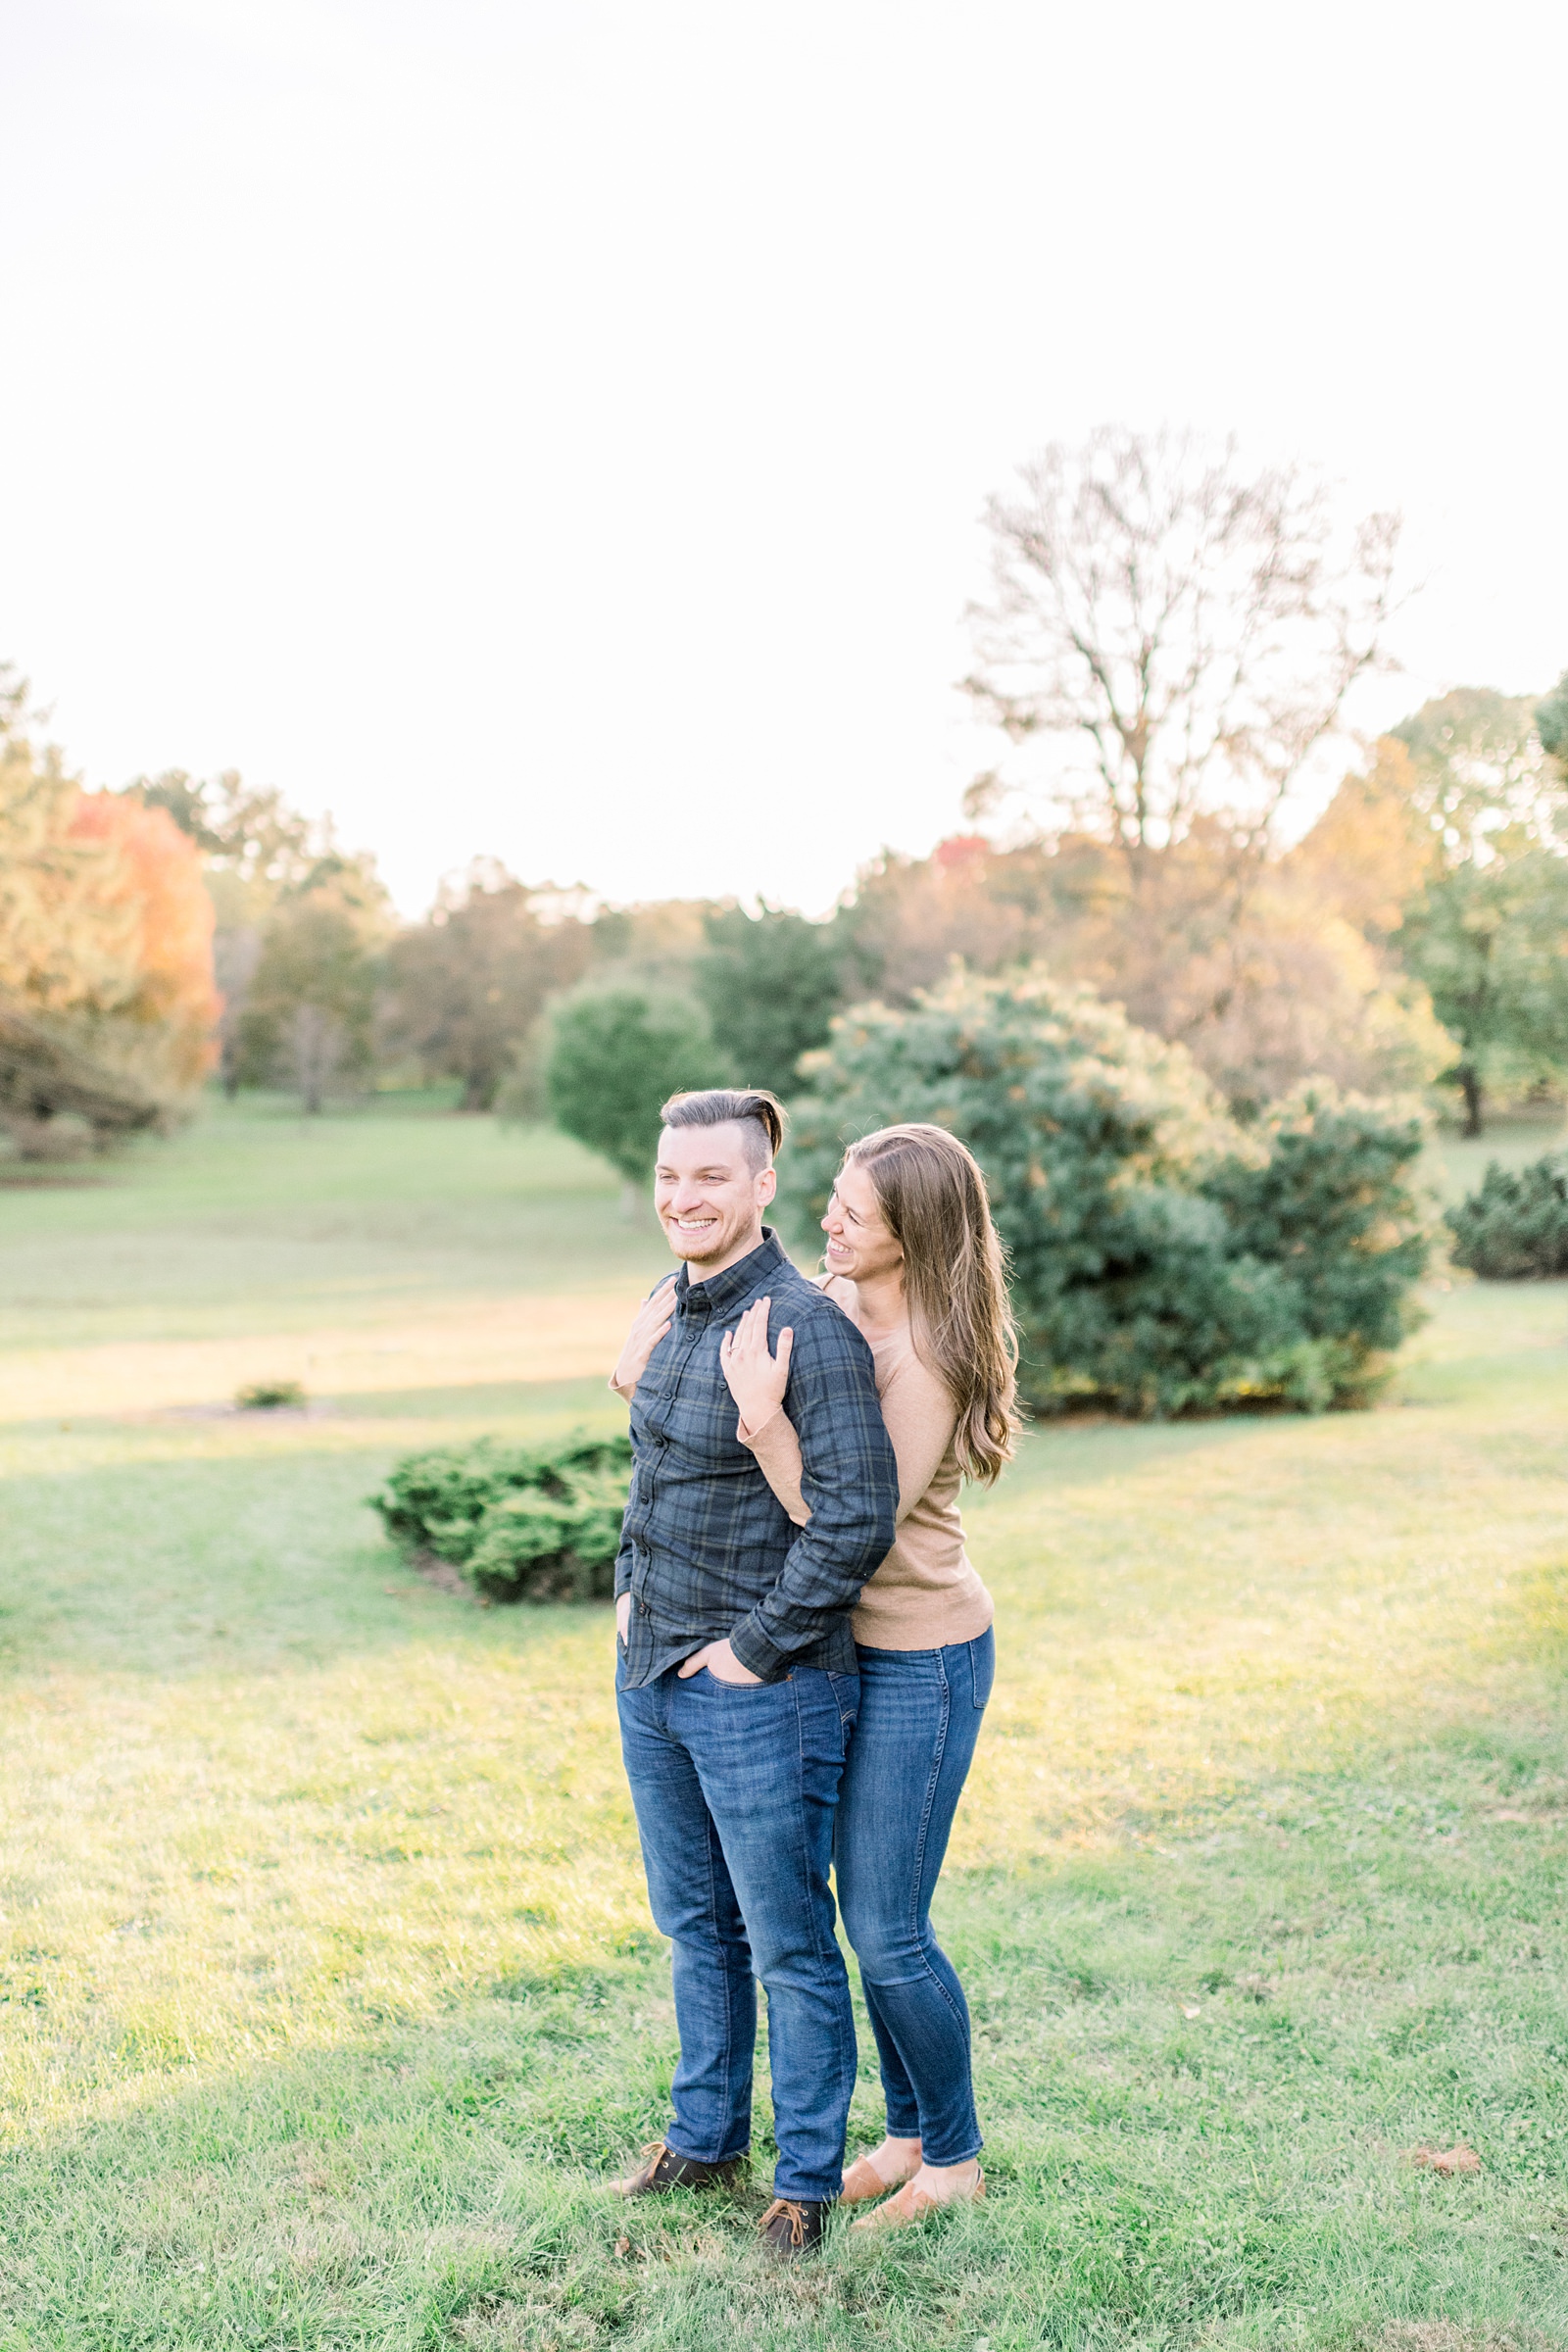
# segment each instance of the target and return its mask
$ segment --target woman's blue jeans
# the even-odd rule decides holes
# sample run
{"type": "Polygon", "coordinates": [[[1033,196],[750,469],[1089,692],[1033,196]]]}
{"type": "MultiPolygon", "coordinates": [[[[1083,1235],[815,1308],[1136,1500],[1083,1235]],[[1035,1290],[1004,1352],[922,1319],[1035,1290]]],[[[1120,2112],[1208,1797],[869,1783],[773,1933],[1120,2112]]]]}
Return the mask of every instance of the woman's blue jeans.
{"type": "Polygon", "coordinates": [[[880,2057],[890,2136],[921,2140],[923,2161],[943,2167],[974,2158],[982,2144],[972,2090],[969,2016],[959,1979],[933,1935],[928,1911],[994,1679],[994,1637],[990,1630],[972,1642],[920,1652],[858,1647],[858,1715],[841,1788],[833,1852],[844,1925],[859,1963],[864,1994],[880,2057]]]}

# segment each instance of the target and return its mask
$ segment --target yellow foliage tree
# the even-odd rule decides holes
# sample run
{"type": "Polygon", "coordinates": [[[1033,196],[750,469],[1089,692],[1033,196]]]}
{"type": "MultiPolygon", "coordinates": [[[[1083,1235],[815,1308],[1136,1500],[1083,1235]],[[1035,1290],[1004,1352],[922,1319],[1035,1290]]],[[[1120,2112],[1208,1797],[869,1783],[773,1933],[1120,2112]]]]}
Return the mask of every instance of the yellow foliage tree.
{"type": "Polygon", "coordinates": [[[134,988],[135,911],[116,890],[118,859],[112,845],[73,835],[73,819],[80,795],[78,782],[67,773],[57,748],[36,748],[24,723],[25,685],[0,667],[0,996],[22,1011],[44,1014],[110,1008],[134,988]]]}
{"type": "Polygon", "coordinates": [[[1339,915],[1370,939],[1385,945],[1400,927],[1406,909],[1442,864],[1441,845],[1420,803],[1415,765],[1405,744],[1392,735],[1378,739],[1369,770],[1348,775],[1317,821],[1283,862],[1289,873],[1313,885],[1339,915]]]}

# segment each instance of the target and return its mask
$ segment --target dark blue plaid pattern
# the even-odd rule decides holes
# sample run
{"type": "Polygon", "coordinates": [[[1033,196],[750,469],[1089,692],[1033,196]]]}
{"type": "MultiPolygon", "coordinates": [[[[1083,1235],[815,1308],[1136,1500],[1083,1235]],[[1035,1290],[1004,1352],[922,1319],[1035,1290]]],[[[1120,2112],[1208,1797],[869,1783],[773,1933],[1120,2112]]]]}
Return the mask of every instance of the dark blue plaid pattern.
{"type": "Polygon", "coordinates": [[[673,1320],[637,1385],[630,1414],[634,1463],[614,1589],[633,1595],[624,1679],[630,1688],[646,1685],[710,1642],[728,1637],[739,1661],[765,1682],[777,1682],[799,1664],[843,1674],[856,1668],[848,1612],[895,1541],[898,1472],[876,1395],[871,1351],[851,1321],[797,1270],[766,1227],[762,1246],[722,1273],[693,1287],[683,1266],[677,1281],[673,1320]],[[770,1294],[769,1341],[787,1324],[795,1336],[784,1407],[799,1434],[809,1524],[797,1530],[736,1434],[738,1413],[719,1367],[719,1342],[755,1298],[770,1294]]]}

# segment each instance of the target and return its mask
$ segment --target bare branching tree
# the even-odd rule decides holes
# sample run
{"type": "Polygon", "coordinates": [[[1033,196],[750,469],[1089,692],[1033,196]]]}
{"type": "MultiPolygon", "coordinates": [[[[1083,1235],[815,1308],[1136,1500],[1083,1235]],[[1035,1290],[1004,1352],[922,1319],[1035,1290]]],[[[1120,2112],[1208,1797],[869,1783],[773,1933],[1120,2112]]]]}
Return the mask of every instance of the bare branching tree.
{"type": "MultiPolygon", "coordinates": [[[[1343,533],[1323,478],[1298,466],[1247,466],[1233,443],[1104,426],[1078,449],[1054,444],[1021,471],[1019,493],[991,501],[994,595],[971,612],[978,661],[965,688],[1015,745],[1051,741],[1043,787],[1054,818],[1114,842],[1127,856],[1136,888],[1158,852],[1182,842],[1201,818],[1222,818],[1238,847],[1262,848],[1284,800],[1318,748],[1339,728],[1348,693],[1360,676],[1383,665],[1398,517],[1380,513],[1343,533]]],[[[976,812],[1008,788],[1006,776],[984,779],[970,802],[976,812]]]]}

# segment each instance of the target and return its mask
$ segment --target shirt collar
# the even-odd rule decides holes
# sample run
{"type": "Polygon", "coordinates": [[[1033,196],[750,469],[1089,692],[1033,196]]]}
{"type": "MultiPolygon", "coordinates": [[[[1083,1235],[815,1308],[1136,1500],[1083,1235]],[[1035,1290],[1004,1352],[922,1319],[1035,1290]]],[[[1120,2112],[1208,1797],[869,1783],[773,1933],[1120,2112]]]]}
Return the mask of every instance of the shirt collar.
{"type": "Polygon", "coordinates": [[[683,1264],[676,1282],[677,1312],[687,1314],[723,1316],[751,1296],[764,1279],[785,1262],[785,1254],[773,1229],[764,1225],[762,1242],[758,1248],[717,1275],[692,1286],[688,1264],[683,1264]]]}

